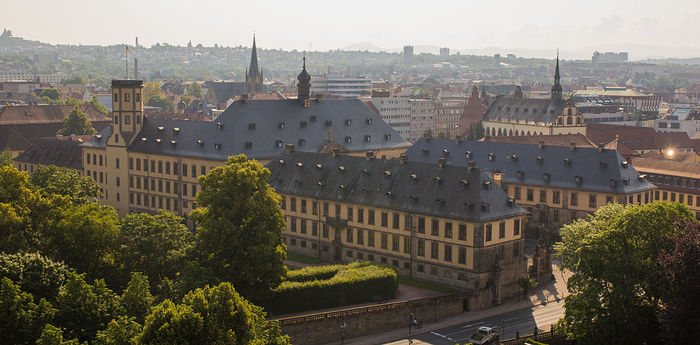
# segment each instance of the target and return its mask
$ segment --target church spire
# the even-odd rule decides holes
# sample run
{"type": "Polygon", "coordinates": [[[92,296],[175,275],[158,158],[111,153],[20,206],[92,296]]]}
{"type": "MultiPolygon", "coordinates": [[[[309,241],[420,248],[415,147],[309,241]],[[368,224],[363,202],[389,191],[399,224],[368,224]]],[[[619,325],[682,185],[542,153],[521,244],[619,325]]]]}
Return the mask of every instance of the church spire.
{"type": "Polygon", "coordinates": [[[250,63],[249,68],[249,74],[256,75],[257,75],[259,70],[258,63],[257,55],[256,42],[255,36],[254,34],[253,41],[252,50],[250,63]]]}
{"type": "Polygon", "coordinates": [[[245,78],[247,93],[256,93],[263,92],[263,79],[262,70],[263,69],[259,68],[257,55],[256,40],[254,33],[253,40],[252,50],[249,68],[246,71],[246,80],[245,78]]]}
{"type": "Polygon", "coordinates": [[[310,95],[310,89],[311,85],[310,83],[311,77],[308,73],[306,69],[306,64],[305,66],[306,58],[304,53],[303,62],[303,66],[302,70],[297,77],[299,83],[297,84],[298,90],[298,100],[308,107],[308,102],[310,95]]]}
{"type": "Polygon", "coordinates": [[[562,88],[560,84],[559,60],[559,51],[557,48],[556,64],[554,78],[554,85],[552,86],[551,93],[551,98],[554,99],[562,99],[562,92],[563,94],[562,88]]]}

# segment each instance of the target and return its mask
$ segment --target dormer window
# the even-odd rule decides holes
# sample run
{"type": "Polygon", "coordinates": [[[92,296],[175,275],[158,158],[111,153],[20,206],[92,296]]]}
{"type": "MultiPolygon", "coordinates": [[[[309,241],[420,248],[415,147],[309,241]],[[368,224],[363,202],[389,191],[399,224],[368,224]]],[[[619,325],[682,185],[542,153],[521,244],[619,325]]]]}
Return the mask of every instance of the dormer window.
{"type": "Polygon", "coordinates": [[[517,161],[519,158],[520,157],[516,154],[512,154],[510,157],[512,161],[517,161]]]}
{"type": "Polygon", "coordinates": [[[449,150],[445,148],[445,149],[442,150],[442,152],[444,156],[448,156],[449,154],[449,150]]]}
{"type": "Polygon", "coordinates": [[[472,153],[468,150],[464,153],[466,154],[466,158],[470,159],[471,157],[472,159],[472,153]]]}
{"type": "Polygon", "coordinates": [[[484,189],[489,190],[491,185],[491,181],[489,180],[487,180],[483,182],[483,185],[484,189]]]}
{"type": "Polygon", "coordinates": [[[200,139],[199,140],[198,138],[197,143],[199,146],[203,146],[204,145],[204,141],[200,139]]]}
{"type": "Polygon", "coordinates": [[[256,124],[254,123],[249,123],[248,128],[250,130],[255,130],[256,128],[256,124]]]}
{"type": "Polygon", "coordinates": [[[300,127],[302,128],[306,128],[307,126],[307,121],[303,121],[303,119],[300,123],[300,127]]]}
{"type": "Polygon", "coordinates": [[[280,122],[278,125],[279,130],[280,129],[284,129],[285,125],[285,124],[284,122],[280,122]]]}
{"type": "Polygon", "coordinates": [[[304,139],[299,139],[298,142],[299,146],[305,146],[306,142],[306,140],[304,139]]]}
{"type": "Polygon", "coordinates": [[[442,181],[441,177],[437,176],[435,177],[434,178],[434,183],[441,184],[442,182],[442,181]]]}
{"type": "Polygon", "coordinates": [[[372,123],[372,118],[367,118],[366,120],[366,124],[371,125],[372,123]]]}
{"type": "Polygon", "coordinates": [[[217,129],[218,130],[222,130],[223,128],[223,123],[219,122],[218,121],[216,125],[217,129]]]}
{"type": "Polygon", "coordinates": [[[351,125],[351,121],[352,123],[351,119],[346,119],[345,121],[345,125],[347,126],[351,125]]]}
{"type": "Polygon", "coordinates": [[[171,140],[170,143],[171,145],[175,146],[177,143],[177,141],[175,140],[171,140]]]}
{"type": "Polygon", "coordinates": [[[563,159],[564,164],[569,165],[571,164],[571,160],[567,157],[563,159]]]}
{"type": "Polygon", "coordinates": [[[613,187],[617,185],[617,180],[613,179],[610,179],[609,182],[611,187],[613,187]]]}
{"type": "MultiPolygon", "coordinates": [[[[389,170],[385,170],[384,173],[384,175],[388,177],[391,176],[391,171],[389,170]]],[[[363,169],[363,171],[365,170],[367,169],[363,169]]]]}
{"type": "Polygon", "coordinates": [[[148,139],[145,137],[143,137],[142,136],[141,141],[145,143],[145,141],[146,143],[148,139]]]}
{"type": "Polygon", "coordinates": [[[627,168],[629,164],[627,160],[623,160],[621,164],[623,168],[627,168]]]}
{"type": "Polygon", "coordinates": [[[322,187],[324,186],[324,182],[323,181],[319,181],[315,184],[317,184],[317,186],[322,187]]]}
{"type": "Polygon", "coordinates": [[[279,140],[275,142],[275,147],[278,148],[282,148],[283,144],[282,141],[279,140]]]}
{"type": "Polygon", "coordinates": [[[371,137],[370,135],[366,135],[364,136],[365,142],[369,142],[371,141],[371,137]]]}
{"type": "Polygon", "coordinates": [[[317,116],[315,115],[311,115],[309,121],[312,122],[316,122],[317,120],[317,116]]]}
{"type": "Polygon", "coordinates": [[[341,166],[338,167],[338,169],[341,173],[345,171],[345,167],[341,165],[341,166]]]}
{"type": "Polygon", "coordinates": [[[468,201],[469,202],[465,202],[464,204],[465,208],[470,209],[470,210],[473,209],[473,203],[468,201]]]}
{"type": "Polygon", "coordinates": [[[157,143],[161,143],[162,140],[160,138],[156,138],[155,141],[157,143]]]}
{"type": "Polygon", "coordinates": [[[524,178],[524,172],[519,170],[518,172],[517,170],[517,177],[521,179],[524,178]]]}
{"type": "Polygon", "coordinates": [[[460,182],[463,186],[467,186],[469,183],[468,179],[466,178],[462,179],[461,178],[460,182]]]}
{"type": "Polygon", "coordinates": [[[180,128],[176,127],[171,130],[173,130],[173,134],[175,135],[179,135],[180,131],[180,128]]]}
{"type": "Polygon", "coordinates": [[[325,126],[328,127],[332,127],[332,122],[331,120],[327,120],[325,123],[325,126]]]}
{"type": "Polygon", "coordinates": [[[582,182],[582,176],[578,175],[575,176],[575,181],[577,184],[581,184],[582,182]]]}
{"type": "Polygon", "coordinates": [[[488,156],[488,160],[491,161],[495,160],[496,157],[494,153],[489,153],[488,156]]]}
{"type": "Polygon", "coordinates": [[[488,212],[490,208],[490,207],[489,203],[487,203],[483,202],[482,204],[481,202],[481,210],[484,212],[488,212]]]}
{"type": "Polygon", "coordinates": [[[551,177],[552,176],[548,173],[543,173],[543,180],[545,181],[549,181],[551,177]]]}
{"type": "Polygon", "coordinates": [[[351,143],[351,139],[352,140],[350,136],[345,136],[344,140],[346,144],[347,143],[351,143]]]}
{"type": "Polygon", "coordinates": [[[163,132],[164,130],[164,126],[158,126],[157,128],[158,132],[163,132]]]}
{"type": "Polygon", "coordinates": [[[249,142],[245,142],[245,149],[252,149],[253,145],[253,143],[248,141],[249,142]]]}
{"type": "Polygon", "coordinates": [[[607,162],[599,162],[600,169],[601,168],[606,168],[607,166],[607,162]]]}
{"type": "Polygon", "coordinates": [[[388,133],[384,135],[385,140],[390,140],[391,138],[391,134],[388,133]]]}
{"type": "Polygon", "coordinates": [[[628,185],[630,180],[629,178],[623,178],[623,183],[626,185],[628,185]]]}
{"type": "Polygon", "coordinates": [[[639,182],[640,181],[644,181],[647,177],[647,175],[643,174],[642,174],[638,175],[639,182]]]}
{"type": "Polygon", "coordinates": [[[410,178],[412,182],[415,182],[417,180],[417,176],[414,172],[413,174],[410,174],[410,178]]]}
{"type": "Polygon", "coordinates": [[[216,150],[222,149],[221,148],[221,144],[219,143],[215,143],[214,146],[216,150]]]}
{"type": "Polygon", "coordinates": [[[388,198],[393,198],[393,193],[391,191],[387,191],[386,194],[388,198]]]}
{"type": "Polygon", "coordinates": [[[322,169],[323,167],[323,165],[319,163],[317,163],[316,166],[317,169],[322,169]]]}
{"type": "Polygon", "coordinates": [[[297,167],[303,167],[303,162],[299,161],[298,163],[297,161],[297,167]]]}

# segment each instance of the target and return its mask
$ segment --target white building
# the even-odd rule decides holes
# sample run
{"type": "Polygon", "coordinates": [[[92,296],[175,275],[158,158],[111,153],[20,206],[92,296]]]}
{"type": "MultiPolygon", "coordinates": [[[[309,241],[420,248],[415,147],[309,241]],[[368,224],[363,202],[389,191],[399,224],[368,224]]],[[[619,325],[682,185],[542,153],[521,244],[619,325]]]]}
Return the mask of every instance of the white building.
{"type": "Polygon", "coordinates": [[[411,132],[411,101],[409,97],[373,97],[368,100],[374,107],[383,120],[395,130],[404,138],[409,139],[411,132]]]}
{"type": "Polygon", "coordinates": [[[371,92],[372,86],[371,80],[363,77],[346,77],[339,74],[326,74],[320,75],[312,76],[311,83],[311,94],[314,95],[322,94],[347,98],[356,98],[362,94],[367,94],[371,92]]]}
{"type": "Polygon", "coordinates": [[[696,133],[700,132],[700,109],[688,107],[676,107],[667,115],[659,119],[654,120],[654,129],[658,132],[686,132],[689,137],[693,137],[696,133]]]}

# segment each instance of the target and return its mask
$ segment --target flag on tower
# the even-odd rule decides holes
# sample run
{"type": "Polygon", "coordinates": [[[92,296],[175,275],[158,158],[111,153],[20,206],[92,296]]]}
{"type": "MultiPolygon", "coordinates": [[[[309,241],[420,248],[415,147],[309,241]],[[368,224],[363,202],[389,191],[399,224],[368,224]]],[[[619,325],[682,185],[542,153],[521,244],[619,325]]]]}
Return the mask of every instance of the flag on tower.
{"type": "Polygon", "coordinates": [[[130,48],[129,50],[128,45],[125,45],[127,54],[129,51],[130,53],[130,48]]]}

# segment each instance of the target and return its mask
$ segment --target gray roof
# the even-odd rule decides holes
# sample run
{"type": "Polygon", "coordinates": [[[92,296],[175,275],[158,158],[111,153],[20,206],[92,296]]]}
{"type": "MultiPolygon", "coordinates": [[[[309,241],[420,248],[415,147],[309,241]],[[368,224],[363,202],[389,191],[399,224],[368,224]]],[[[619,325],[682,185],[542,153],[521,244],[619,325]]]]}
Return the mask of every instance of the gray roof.
{"type": "Polygon", "coordinates": [[[466,166],[470,160],[475,162],[476,166],[483,171],[502,173],[503,183],[509,183],[621,194],[635,193],[656,188],[645,179],[640,179],[640,174],[615,150],[604,149],[600,151],[596,148],[574,148],[559,146],[545,146],[522,144],[491,142],[463,141],[431,139],[418,141],[406,152],[409,160],[424,162],[438,162],[439,158],[447,158],[448,164],[466,166]]]}
{"type": "MultiPolygon", "coordinates": [[[[328,136],[330,128],[334,141],[351,152],[407,147],[411,145],[406,141],[377,115],[357,99],[312,101],[310,107],[305,107],[296,100],[291,100],[260,100],[236,101],[214,121],[210,122],[182,120],[150,119],[145,117],[142,130],[130,147],[129,151],[221,160],[226,160],[229,156],[244,153],[247,157],[259,159],[274,157],[284,151],[286,144],[294,144],[299,151],[316,152],[329,143],[328,136]]],[[[91,140],[86,146],[98,144],[95,140],[91,140]]]]}
{"type": "Polygon", "coordinates": [[[244,82],[211,82],[210,88],[214,90],[218,103],[225,103],[229,98],[233,98],[246,93],[246,86],[244,82]]]}
{"type": "Polygon", "coordinates": [[[438,164],[411,162],[401,164],[400,160],[373,159],[342,155],[335,157],[331,154],[321,153],[285,152],[266,165],[271,171],[269,182],[276,192],[326,200],[333,200],[400,211],[462,220],[482,222],[525,214],[526,212],[493,183],[488,175],[465,167],[447,166],[440,168],[438,164]]]}
{"type": "Polygon", "coordinates": [[[554,123],[555,118],[562,112],[564,105],[564,101],[560,100],[546,99],[520,98],[504,97],[498,97],[488,109],[483,119],[485,121],[521,121],[543,123],[554,123]]]}

